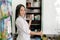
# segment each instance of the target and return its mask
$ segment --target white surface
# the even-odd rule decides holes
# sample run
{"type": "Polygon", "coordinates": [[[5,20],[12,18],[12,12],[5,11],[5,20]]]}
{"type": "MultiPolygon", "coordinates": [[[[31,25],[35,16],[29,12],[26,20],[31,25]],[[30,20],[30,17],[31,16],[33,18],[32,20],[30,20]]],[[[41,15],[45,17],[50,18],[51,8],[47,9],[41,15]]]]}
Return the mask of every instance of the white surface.
{"type": "Polygon", "coordinates": [[[42,6],[43,4],[42,17],[42,24],[43,28],[42,26],[43,30],[43,33],[46,34],[60,34],[57,32],[60,32],[60,9],[58,5],[59,3],[60,5],[59,1],[60,2],[59,0],[43,0],[42,4],[43,2],[42,6]]]}
{"type": "Polygon", "coordinates": [[[19,4],[23,4],[26,8],[26,0],[12,0],[12,8],[13,12],[12,17],[12,33],[15,33],[15,12],[16,6],[19,4]]]}
{"type": "Polygon", "coordinates": [[[57,31],[60,35],[60,0],[57,0],[55,4],[57,13],[56,19],[57,23],[57,31]]]}

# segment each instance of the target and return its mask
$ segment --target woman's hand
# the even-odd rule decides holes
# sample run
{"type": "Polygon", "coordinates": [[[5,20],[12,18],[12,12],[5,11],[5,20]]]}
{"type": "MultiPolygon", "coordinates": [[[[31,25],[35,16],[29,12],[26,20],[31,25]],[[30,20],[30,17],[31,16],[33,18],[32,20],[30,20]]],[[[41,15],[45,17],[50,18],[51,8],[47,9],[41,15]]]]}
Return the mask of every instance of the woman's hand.
{"type": "Polygon", "coordinates": [[[40,31],[39,34],[41,37],[43,35],[42,31],[40,31]]]}
{"type": "Polygon", "coordinates": [[[43,35],[42,31],[36,33],[41,36],[43,35]]]}
{"type": "Polygon", "coordinates": [[[34,15],[30,15],[30,20],[32,20],[32,16],[34,15]]]}
{"type": "Polygon", "coordinates": [[[31,31],[30,34],[33,35],[37,35],[42,36],[42,34],[43,36],[42,31],[38,32],[31,31]]]}

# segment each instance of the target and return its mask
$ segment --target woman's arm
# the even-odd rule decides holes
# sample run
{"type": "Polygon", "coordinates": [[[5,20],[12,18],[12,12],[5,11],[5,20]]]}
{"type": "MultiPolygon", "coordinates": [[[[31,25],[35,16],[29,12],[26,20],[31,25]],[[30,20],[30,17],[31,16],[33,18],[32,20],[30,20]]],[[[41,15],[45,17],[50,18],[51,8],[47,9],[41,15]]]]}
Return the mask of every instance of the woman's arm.
{"type": "Polygon", "coordinates": [[[42,36],[42,32],[35,32],[31,31],[30,34],[31,35],[37,35],[42,36]]]}
{"type": "Polygon", "coordinates": [[[30,27],[32,20],[32,15],[30,15],[29,26],[30,27]]]}
{"type": "Polygon", "coordinates": [[[29,27],[30,27],[32,20],[29,20],[29,27]]]}
{"type": "MultiPolygon", "coordinates": [[[[38,32],[30,31],[30,35],[37,35],[42,36],[42,31],[38,32]]],[[[30,27],[32,20],[32,15],[30,15],[29,26],[30,27]]]]}

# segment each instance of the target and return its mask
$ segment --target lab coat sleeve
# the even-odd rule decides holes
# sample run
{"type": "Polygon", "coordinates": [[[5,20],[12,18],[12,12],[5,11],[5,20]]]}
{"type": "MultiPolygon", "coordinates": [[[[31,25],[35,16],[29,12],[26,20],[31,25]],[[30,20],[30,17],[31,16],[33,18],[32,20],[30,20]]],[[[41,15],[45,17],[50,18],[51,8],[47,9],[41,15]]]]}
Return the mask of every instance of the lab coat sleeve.
{"type": "Polygon", "coordinates": [[[16,24],[19,30],[21,30],[28,34],[30,34],[30,30],[28,28],[24,28],[26,27],[26,24],[23,24],[23,22],[19,20],[15,22],[17,23],[16,24]]]}

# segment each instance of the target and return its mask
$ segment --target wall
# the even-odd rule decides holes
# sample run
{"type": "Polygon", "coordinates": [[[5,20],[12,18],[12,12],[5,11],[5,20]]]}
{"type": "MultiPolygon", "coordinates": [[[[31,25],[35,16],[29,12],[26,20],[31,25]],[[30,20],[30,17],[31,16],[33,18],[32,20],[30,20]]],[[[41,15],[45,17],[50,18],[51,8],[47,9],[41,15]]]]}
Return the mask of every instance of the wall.
{"type": "Polygon", "coordinates": [[[43,8],[42,13],[43,11],[42,16],[42,24],[43,28],[41,29],[43,29],[43,33],[46,34],[57,34],[57,29],[56,31],[57,27],[56,16],[57,13],[56,10],[54,3],[57,1],[55,0],[43,0],[43,8]]]}

